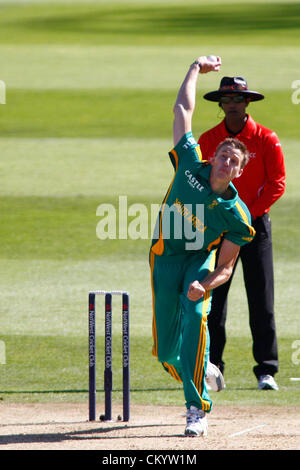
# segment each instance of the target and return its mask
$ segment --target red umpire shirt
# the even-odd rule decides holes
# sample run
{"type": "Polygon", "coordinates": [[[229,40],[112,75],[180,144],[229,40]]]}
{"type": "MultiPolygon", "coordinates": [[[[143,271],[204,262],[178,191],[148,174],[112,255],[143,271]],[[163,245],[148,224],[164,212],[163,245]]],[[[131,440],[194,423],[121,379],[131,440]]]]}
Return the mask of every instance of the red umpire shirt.
{"type": "Polygon", "coordinates": [[[245,144],[250,154],[249,162],[245,167],[241,176],[232,182],[238,191],[240,197],[245,203],[254,219],[268,212],[272,204],[284,193],[285,187],[285,170],[283,154],[279,140],[275,132],[255,122],[252,117],[248,115],[247,123],[239,134],[235,135],[230,134],[227,129],[225,123],[225,119],[218,125],[202,134],[199,139],[200,148],[204,159],[209,160],[213,157],[218,144],[228,137],[233,137],[238,139],[245,144]]]}

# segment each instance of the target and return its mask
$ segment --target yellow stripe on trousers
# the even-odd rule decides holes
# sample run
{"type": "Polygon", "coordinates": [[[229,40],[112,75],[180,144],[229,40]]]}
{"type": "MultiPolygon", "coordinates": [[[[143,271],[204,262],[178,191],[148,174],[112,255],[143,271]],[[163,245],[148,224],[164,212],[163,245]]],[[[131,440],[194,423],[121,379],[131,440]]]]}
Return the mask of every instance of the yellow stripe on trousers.
{"type": "MultiPolygon", "coordinates": [[[[194,372],[194,377],[193,381],[199,393],[202,405],[204,411],[209,410],[210,406],[209,402],[201,398],[202,391],[202,387],[204,368],[206,346],[207,340],[207,313],[210,302],[211,291],[209,290],[205,292],[203,301],[202,314],[200,333],[197,354],[195,367],[194,372]]],[[[209,270],[211,273],[214,269],[216,256],[216,250],[214,250],[209,263],[209,270]]]]}
{"type": "MultiPolygon", "coordinates": [[[[155,258],[155,255],[151,250],[150,255],[151,279],[152,294],[153,314],[152,328],[153,340],[153,344],[152,355],[156,357],[158,357],[157,346],[157,331],[155,313],[155,298],[153,282],[153,274],[155,258]]],[[[174,366],[170,365],[166,362],[162,363],[167,370],[170,375],[175,379],[180,382],[182,382],[182,381],[177,372],[174,366]]]]}
{"type": "Polygon", "coordinates": [[[182,383],[182,380],[178,374],[174,366],[169,364],[166,362],[164,362],[163,365],[167,370],[170,375],[176,380],[182,383]]]}
{"type": "Polygon", "coordinates": [[[153,313],[152,327],[153,343],[153,347],[152,352],[153,356],[157,357],[158,356],[157,349],[157,330],[156,326],[155,309],[155,296],[153,282],[153,277],[154,265],[155,255],[151,250],[150,254],[150,258],[151,276],[152,299],[153,313]]]}
{"type": "Polygon", "coordinates": [[[210,297],[210,291],[205,293],[203,303],[203,312],[202,316],[200,334],[197,353],[196,361],[193,380],[196,388],[199,392],[200,398],[202,404],[202,408],[205,412],[210,406],[209,402],[201,398],[202,390],[202,385],[204,368],[205,354],[207,338],[207,310],[210,297]]]}

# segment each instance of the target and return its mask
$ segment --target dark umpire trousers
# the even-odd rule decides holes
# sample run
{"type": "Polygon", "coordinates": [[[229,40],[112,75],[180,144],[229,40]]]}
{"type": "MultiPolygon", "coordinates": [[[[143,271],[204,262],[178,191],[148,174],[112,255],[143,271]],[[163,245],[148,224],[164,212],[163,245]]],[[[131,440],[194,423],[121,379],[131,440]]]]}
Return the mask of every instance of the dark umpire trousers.
{"type": "MultiPolygon", "coordinates": [[[[278,354],[274,312],[274,281],[271,224],[269,215],[265,214],[253,221],[252,226],[256,229],[256,234],[252,242],[241,247],[239,258],[241,259],[249,309],[249,319],[253,342],[253,355],[257,365],[252,369],[257,378],[261,375],[269,374],[273,376],[278,370],[278,354]]],[[[223,373],[225,364],[222,358],[226,340],[225,326],[227,311],[227,298],[233,275],[230,280],[213,291],[211,312],[208,317],[208,325],[210,336],[210,361],[218,366],[223,373]]]]}

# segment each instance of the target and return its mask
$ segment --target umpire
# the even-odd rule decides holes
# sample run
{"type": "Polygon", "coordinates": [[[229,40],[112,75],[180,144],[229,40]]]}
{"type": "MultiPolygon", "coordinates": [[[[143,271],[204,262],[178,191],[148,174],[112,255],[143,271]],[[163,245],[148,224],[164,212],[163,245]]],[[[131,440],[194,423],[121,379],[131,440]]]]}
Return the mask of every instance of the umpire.
{"type": "MultiPolygon", "coordinates": [[[[278,390],[278,386],[274,379],[274,375],[278,372],[278,353],[274,313],[274,281],[271,224],[269,213],[270,207],[283,195],[285,188],[285,174],[284,159],[280,143],[276,134],[271,130],[257,123],[250,115],[246,113],[246,109],[250,102],[262,100],[264,96],[257,92],[249,90],[246,80],[242,77],[223,77],[218,90],[207,93],[204,98],[210,101],[217,102],[224,112],[225,116],[221,123],[200,136],[199,142],[204,159],[210,160],[213,156],[218,144],[228,137],[236,137],[245,144],[250,154],[250,160],[241,177],[233,181],[241,198],[246,204],[252,216],[252,224],[256,231],[256,235],[253,242],[242,247],[239,256],[242,263],[244,279],[248,301],[251,331],[253,340],[253,355],[257,365],[252,369],[258,381],[258,388],[266,390],[278,390]]],[[[223,373],[225,365],[222,357],[226,341],[225,323],[227,312],[227,299],[232,277],[228,282],[214,290],[211,312],[208,318],[208,325],[211,337],[210,354],[210,361],[217,365],[223,373]]]]}

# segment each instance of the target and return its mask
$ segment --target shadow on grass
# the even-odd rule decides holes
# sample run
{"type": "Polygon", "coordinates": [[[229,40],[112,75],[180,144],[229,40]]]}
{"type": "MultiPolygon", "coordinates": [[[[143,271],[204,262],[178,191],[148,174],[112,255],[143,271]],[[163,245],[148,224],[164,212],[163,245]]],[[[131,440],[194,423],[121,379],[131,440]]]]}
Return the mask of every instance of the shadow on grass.
{"type": "MultiPolygon", "coordinates": [[[[66,389],[62,390],[23,390],[25,391],[18,390],[0,391],[0,395],[3,394],[49,394],[72,393],[87,393],[90,391],[87,389],[66,389]]],[[[131,388],[130,391],[133,392],[158,392],[166,390],[167,391],[174,391],[181,390],[181,387],[170,387],[166,388],[165,387],[161,388],[147,388],[139,389],[131,388]]],[[[113,392],[122,392],[122,389],[114,389],[113,392]]],[[[104,388],[96,391],[104,393],[104,388]]]]}
{"type": "MultiPolygon", "coordinates": [[[[182,427],[182,423],[175,423],[161,424],[163,423],[151,424],[133,425],[123,424],[117,425],[96,427],[101,422],[95,422],[95,426],[89,429],[58,433],[44,433],[16,434],[4,435],[0,437],[0,445],[17,444],[42,443],[54,443],[74,440],[117,439],[124,439],[124,435],[118,436],[106,435],[111,432],[126,430],[126,431],[150,428],[177,427],[182,427]]],[[[59,425],[64,425],[84,424],[81,422],[60,422],[52,423],[46,422],[44,423],[31,423],[32,426],[59,425]]],[[[155,436],[142,433],[139,435],[134,434],[130,435],[126,434],[126,439],[143,439],[152,438],[155,436]]],[[[179,434],[175,433],[173,434],[161,434],[160,437],[167,438],[184,437],[183,433],[179,434]]],[[[16,426],[14,424],[6,426],[16,426]]],[[[16,424],[18,425],[23,426],[23,424],[16,424]]]]}

